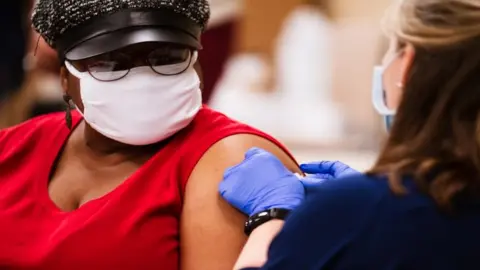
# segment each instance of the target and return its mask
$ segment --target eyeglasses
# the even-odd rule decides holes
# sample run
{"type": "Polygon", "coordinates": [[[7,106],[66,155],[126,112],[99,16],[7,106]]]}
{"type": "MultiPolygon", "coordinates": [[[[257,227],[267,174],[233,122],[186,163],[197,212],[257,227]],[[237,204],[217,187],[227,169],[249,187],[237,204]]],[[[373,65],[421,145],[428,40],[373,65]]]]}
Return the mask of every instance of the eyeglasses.
{"type": "Polygon", "coordinates": [[[166,76],[179,75],[188,69],[192,63],[192,58],[196,58],[196,52],[193,52],[190,48],[172,47],[163,47],[151,51],[147,56],[140,60],[134,59],[131,55],[120,52],[113,52],[97,57],[85,60],[82,65],[84,70],[82,71],[87,71],[91,76],[97,80],[106,82],[119,80],[127,76],[131,69],[135,67],[144,66],[148,65],[155,73],[166,76]]]}

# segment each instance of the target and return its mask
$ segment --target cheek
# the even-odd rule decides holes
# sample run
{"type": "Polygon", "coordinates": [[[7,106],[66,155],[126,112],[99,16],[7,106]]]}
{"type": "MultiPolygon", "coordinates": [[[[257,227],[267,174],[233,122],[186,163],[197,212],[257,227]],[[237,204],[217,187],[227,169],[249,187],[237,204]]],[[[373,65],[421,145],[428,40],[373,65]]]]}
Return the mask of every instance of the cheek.
{"type": "Polygon", "coordinates": [[[384,79],[384,88],[386,97],[386,103],[389,109],[395,110],[398,106],[401,100],[402,93],[402,89],[399,85],[399,82],[401,82],[401,79],[395,74],[400,74],[400,72],[396,72],[397,69],[395,65],[392,65],[386,72],[385,70],[384,79]]]}

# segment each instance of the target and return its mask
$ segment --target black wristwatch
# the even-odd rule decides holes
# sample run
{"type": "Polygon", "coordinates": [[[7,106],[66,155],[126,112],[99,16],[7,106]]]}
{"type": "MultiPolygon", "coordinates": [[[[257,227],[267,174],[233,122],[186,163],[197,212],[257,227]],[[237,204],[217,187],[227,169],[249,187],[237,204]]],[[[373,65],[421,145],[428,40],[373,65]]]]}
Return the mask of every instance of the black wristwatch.
{"type": "Polygon", "coordinates": [[[290,212],[290,210],[286,209],[277,208],[273,208],[268,210],[260,212],[249,217],[245,224],[244,232],[248,237],[252,232],[252,231],[261,225],[269,221],[276,219],[285,220],[290,212]]]}

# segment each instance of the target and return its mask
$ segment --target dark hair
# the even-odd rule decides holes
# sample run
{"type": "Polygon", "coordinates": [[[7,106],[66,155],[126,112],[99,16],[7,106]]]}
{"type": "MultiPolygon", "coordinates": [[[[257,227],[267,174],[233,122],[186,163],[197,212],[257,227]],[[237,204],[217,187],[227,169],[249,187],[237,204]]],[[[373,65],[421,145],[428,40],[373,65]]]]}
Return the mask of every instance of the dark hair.
{"type": "MultiPolygon", "coordinates": [[[[402,182],[402,177],[411,176],[420,190],[430,195],[442,209],[453,210],[457,199],[480,200],[480,39],[477,34],[451,43],[441,43],[438,35],[435,44],[426,42],[429,38],[428,33],[417,29],[428,24],[431,30],[432,22],[427,23],[426,9],[434,12],[434,7],[464,4],[468,2],[463,0],[443,2],[443,1],[404,0],[415,13],[408,14],[404,7],[400,9],[400,16],[415,15],[417,19],[417,28],[398,26],[396,36],[403,42],[412,44],[415,49],[415,57],[404,88],[402,100],[397,112],[390,136],[373,168],[368,172],[372,174],[387,174],[392,192],[403,195],[406,191],[402,182]]],[[[473,21],[463,21],[465,27],[472,27],[473,21]]],[[[449,14],[456,17],[456,23],[462,14],[449,14]]],[[[447,27],[438,23],[436,27],[447,27]]]]}

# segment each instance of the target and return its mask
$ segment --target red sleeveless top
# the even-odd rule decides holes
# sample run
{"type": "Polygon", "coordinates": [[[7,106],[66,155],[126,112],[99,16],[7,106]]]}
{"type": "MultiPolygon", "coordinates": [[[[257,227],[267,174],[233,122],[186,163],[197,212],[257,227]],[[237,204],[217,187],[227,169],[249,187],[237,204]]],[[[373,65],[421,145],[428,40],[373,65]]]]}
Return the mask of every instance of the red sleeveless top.
{"type": "MultiPolygon", "coordinates": [[[[241,133],[254,134],[269,139],[284,149],[280,144],[271,137],[257,130],[234,121],[221,114],[204,106],[189,126],[177,134],[170,142],[128,179],[113,191],[98,199],[89,202],[73,212],[61,212],[50,199],[48,193],[49,175],[57,155],[70,134],[65,125],[63,113],[48,115],[31,120],[21,125],[0,132],[0,269],[43,269],[47,270],[98,269],[140,269],[144,270],[153,269],[174,270],[179,269],[179,220],[182,209],[182,195],[188,178],[197,162],[214,143],[228,136],[241,133]]],[[[75,125],[81,121],[81,117],[75,112],[73,116],[75,125]]]]}

